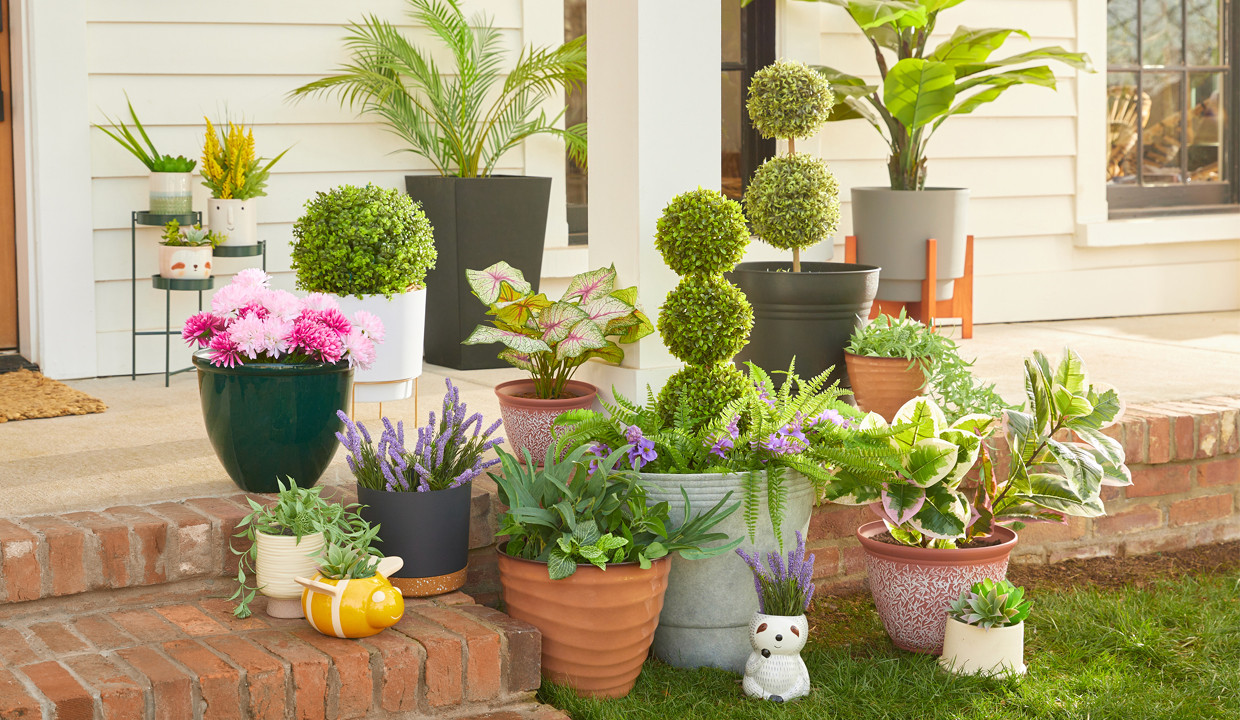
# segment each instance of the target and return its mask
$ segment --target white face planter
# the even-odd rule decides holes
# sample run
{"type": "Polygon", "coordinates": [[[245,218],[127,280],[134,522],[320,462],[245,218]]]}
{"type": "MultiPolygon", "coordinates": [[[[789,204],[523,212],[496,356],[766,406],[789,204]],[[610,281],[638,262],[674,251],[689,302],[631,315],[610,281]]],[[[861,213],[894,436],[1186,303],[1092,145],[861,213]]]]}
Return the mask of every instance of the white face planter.
{"type": "Polygon", "coordinates": [[[805,615],[791,616],[769,615],[756,612],[750,626],[750,640],[753,650],[747,661],[743,683],[743,690],[748,696],[779,702],[787,701],[807,695],[810,689],[810,681],[807,667],[800,656],[808,636],[808,624],[805,615]]]}

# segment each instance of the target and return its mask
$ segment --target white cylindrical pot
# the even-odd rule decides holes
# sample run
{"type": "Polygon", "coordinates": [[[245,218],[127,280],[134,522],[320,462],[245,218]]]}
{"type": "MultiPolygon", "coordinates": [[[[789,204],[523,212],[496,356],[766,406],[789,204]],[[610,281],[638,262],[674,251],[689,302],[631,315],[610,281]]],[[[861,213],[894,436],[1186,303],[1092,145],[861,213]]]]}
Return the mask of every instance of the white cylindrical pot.
{"type": "Polygon", "coordinates": [[[213,197],[208,200],[208,226],[210,230],[224,236],[223,245],[256,245],[258,241],[257,218],[256,207],[258,198],[241,199],[222,199],[213,197]]]}
{"type": "Polygon", "coordinates": [[[356,371],[354,381],[354,400],[358,402],[389,402],[411,397],[414,390],[414,379],[422,375],[427,292],[425,288],[387,297],[381,295],[337,296],[341,312],[348,316],[361,309],[378,317],[384,326],[385,340],[376,345],[376,359],[369,369],[356,371]]]}
{"type": "Polygon", "coordinates": [[[938,663],[945,669],[957,674],[982,675],[1012,674],[1023,675],[1027,671],[1023,659],[1024,622],[1011,626],[985,629],[968,624],[949,616],[946,627],[943,651],[938,663]]]}
{"type": "Polygon", "coordinates": [[[268,613],[277,617],[303,617],[300,600],[303,588],[293,580],[297,577],[312,577],[318,572],[319,556],[324,547],[324,535],[320,532],[301,536],[300,541],[294,536],[276,536],[258,532],[256,536],[256,552],[255,565],[257,585],[261,593],[269,598],[268,613]]]}
{"type": "Polygon", "coordinates": [[[192,212],[191,172],[151,172],[149,183],[149,213],[161,215],[184,215],[192,212]]]}
{"type": "Polygon", "coordinates": [[[172,279],[204,279],[211,276],[212,268],[213,249],[210,245],[196,246],[177,246],[160,244],[159,249],[159,265],[161,277],[172,279]]]}

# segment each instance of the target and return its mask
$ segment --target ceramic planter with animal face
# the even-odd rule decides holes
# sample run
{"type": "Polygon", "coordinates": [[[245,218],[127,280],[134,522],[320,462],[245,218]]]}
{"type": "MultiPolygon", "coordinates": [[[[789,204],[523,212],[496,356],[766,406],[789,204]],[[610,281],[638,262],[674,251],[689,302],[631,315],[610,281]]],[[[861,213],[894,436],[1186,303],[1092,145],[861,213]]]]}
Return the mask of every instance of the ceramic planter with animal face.
{"type": "Polygon", "coordinates": [[[787,701],[807,695],[810,689],[810,681],[807,666],[799,654],[807,642],[808,624],[805,615],[789,616],[764,614],[759,612],[754,614],[750,627],[750,642],[753,649],[746,664],[742,687],[745,693],[752,697],[779,702],[787,701]]]}
{"type": "Polygon", "coordinates": [[[302,607],[308,623],[322,634],[342,638],[356,638],[369,637],[397,623],[403,615],[404,605],[402,594],[392,586],[387,577],[404,566],[400,557],[387,557],[381,560],[373,577],[353,579],[334,579],[318,574],[312,579],[297,577],[296,582],[303,586],[302,607]]]}
{"type": "Polygon", "coordinates": [[[160,245],[159,251],[160,269],[161,277],[171,279],[204,279],[211,276],[212,268],[213,248],[209,245],[198,246],[172,245],[160,245]]]}

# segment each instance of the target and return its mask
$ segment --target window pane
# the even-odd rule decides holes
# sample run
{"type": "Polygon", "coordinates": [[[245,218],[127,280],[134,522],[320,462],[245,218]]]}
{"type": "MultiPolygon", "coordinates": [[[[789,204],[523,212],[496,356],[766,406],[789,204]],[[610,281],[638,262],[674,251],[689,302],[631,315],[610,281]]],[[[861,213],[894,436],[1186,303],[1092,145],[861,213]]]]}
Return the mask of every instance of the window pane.
{"type": "Polygon", "coordinates": [[[1139,107],[1136,89],[1136,73],[1113,72],[1108,74],[1108,145],[1107,182],[1117,184],[1134,184],[1136,180],[1136,150],[1138,138],[1137,130],[1139,119],[1148,120],[1150,107],[1148,96],[1144,98],[1143,106],[1139,107]]]}
{"type": "Polygon", "coordinates": [[[742,39],[741,0],[722,0],[722,62],[727,63],[743,63],[742,39]]]}
{"type": "Polygon", "coordinates": [[[722,83],[722,191],[727,197],[738,200],[742,197],[743,187],[741,155],[743,126],[742,122],[744,114],[742,106],[743,92],[743,77],[741,71],[725,71],[721,73],[722,83]]]}
{"type": "Polygon", "coordinates": [[[1225,74],[1219,73],[1194,73],[1190,75],[1189,101],[1190,105],[1188,131],[1188,166],[1190,182],[1218,182],[1230,179],[1223,170],[1226,166],[1222,150],[1225,144],[1220,141],[1226,137],[1223,126],[1225,119],[1222,112],[1225,74]]]}
{"type": "Polygon", "coordinates": [[[1137,0],[1108,0],[1108,40],[1107,59],[1109,64],[1115,66],[1132,66],[1137,64],[1137,0]]]}
{"type": "Polygon", "coordinates": [[[1143,138],[1143,166],[1141,184],[1146,185],[1178,184],[1183,182],[1180,157],[1182,141],[1182,93],[1181,75],[1177,73],[1159,73],[1146,71],[1143,77],[1143,90],[1150,100],[1149,119],[1144,123],[1143,138]]]}
{"type": "Polygon", "coordinates": [[[1220,22],[1222,0],[1186,0],[1187,46],[1188,65],[1219,65],[1223,63],[1221,50],[1223,43],[1222,28],[1220,22]]]}
{"type": "Polygon", "coordinates": [[[1181,23],[1182,17],[1181,0],[1141,0],[1141,11],[1142,62],[1146,66],[1180,65],[1183,59],[1181,23]]]}

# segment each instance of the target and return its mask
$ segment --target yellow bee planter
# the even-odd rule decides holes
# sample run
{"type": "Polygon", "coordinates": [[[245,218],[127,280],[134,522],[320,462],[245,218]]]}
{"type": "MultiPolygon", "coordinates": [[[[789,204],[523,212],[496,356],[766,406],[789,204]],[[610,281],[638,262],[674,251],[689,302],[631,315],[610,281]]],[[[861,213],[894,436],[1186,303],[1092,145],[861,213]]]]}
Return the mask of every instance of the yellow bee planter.
{"type": "Polygon", "coordinates": [[[360,638],[374,635],[399,621],[404,611],[403,597],[386,578],[404,565],[401,557],[386,557],[377,564],[375,575],[368,578],[335,580],[317,574],[314,579],[296,577],[294,581],[303,586],[302,605],[307,621],[321,634],[342,638],[360,638]]]}

